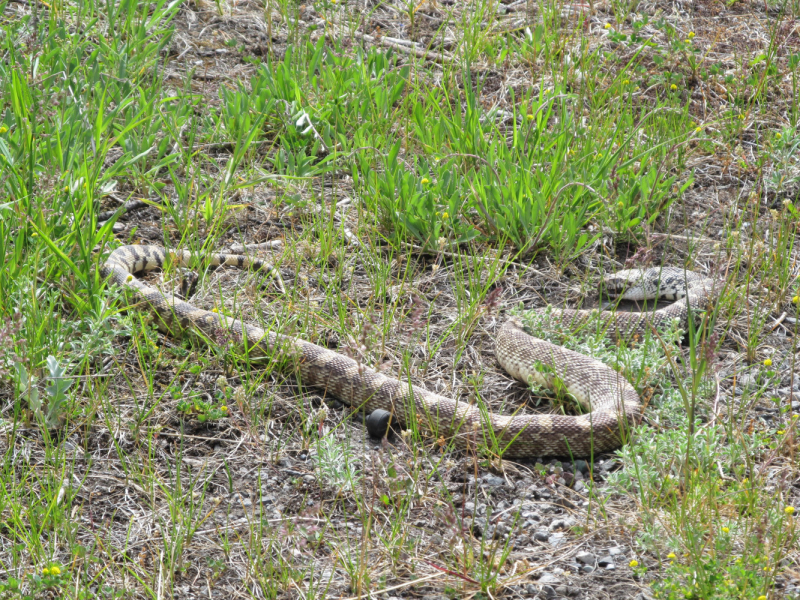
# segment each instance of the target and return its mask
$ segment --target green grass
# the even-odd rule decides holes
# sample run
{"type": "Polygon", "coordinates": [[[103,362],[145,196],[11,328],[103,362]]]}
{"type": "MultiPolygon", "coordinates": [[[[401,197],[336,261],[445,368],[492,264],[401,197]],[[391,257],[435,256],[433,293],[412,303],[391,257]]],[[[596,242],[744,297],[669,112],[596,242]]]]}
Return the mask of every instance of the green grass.
{"type": "MultiPolygon", "coordinates": [[[[621,268],[628,258],[706,269],[728,282],[711,318],[681,346],[672,334],[621,350],[599,338],[559,337],[560,342],[601,356],[624,371],[647,401],[647,421],[617,454],[623,469],[585,487],[586,509],[569,535],[588,543],[621,530],[638,558],[636,566],[618,565],[618,576],[663,598],[778,598],[797,570],[797,422],[786,390],[794,384],[797,327],[798,53],[784,44],[798,7],[789,2],[757,17],[763,46],[751,54],[733,53],[721,42],[737,35],[729,19],[713,30],[702,18],[676,20],[626,1],[563,18],[567,4],[541,1],[503,17],[492,0],[463,5],[321,3],[310,5],[67,0],[21,3],[0,0],[0,584],[0,598],[171,598],[193,593],[278,598],[366,597],[367,592],[404,593],[429,587],[452,597],[518,597],[543,569],[533,550],[519,549],[524,498],[497,498],[470,482],[489,470],[527,484],[550,485],[546,469],[506,463],[490,437],[480,437],[466,454],[408,422],[394,446],[370,447],[360,426],[283,370],[273,357],[253,363],[228,341],[163,335],[134,299],[104,284],[98,267],[113,247],[142,241],[209,254],[235,243],[282,239],[268,255],[288,281],[281,295],[263,274],[200,271],[195,304],[337,349],[394,376],[478,403],[482,410],[519,410],[491,355],[498,310],[523,302],[528,306],[581,304],[603,272],[621,268]],[[474,538],[464,502],[483,503],[509,531],[474,538]],[[99,214],[130,199],[145,199],[149,209],[100,222],[99,214]],[[402,29],[417,46],[382,44],[402,29]],[[355,31],[372,34],[379,43],[367,46],[355,31]]],[[[165,289],[178,289],[183,273],[171,268],[153,279],[165,289]]]]}

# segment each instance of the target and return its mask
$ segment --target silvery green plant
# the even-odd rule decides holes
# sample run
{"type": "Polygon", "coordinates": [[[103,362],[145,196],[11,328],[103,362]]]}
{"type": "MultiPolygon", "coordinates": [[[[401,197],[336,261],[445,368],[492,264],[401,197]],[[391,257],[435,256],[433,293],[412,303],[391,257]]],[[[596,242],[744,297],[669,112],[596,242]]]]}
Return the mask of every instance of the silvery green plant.
{"type": "Polygon", "coordinates": [[[44,424],[49,430],[63,424],[65,411],[65,403],[68,398],[66,393],[73,383],[72,379],[65,377],[66,370],[61,366],[56,358],[51,355],[47,357],[47,369],[50,375],[46,378],[47,384],[44,389],[47,396],[43,397],[38,386],[38,378],[27,370],[22,363],[16,362],[14,366],[17,374],[17,397],[27,401],[29,409],[39,418],[43,419],[44,424]]]}

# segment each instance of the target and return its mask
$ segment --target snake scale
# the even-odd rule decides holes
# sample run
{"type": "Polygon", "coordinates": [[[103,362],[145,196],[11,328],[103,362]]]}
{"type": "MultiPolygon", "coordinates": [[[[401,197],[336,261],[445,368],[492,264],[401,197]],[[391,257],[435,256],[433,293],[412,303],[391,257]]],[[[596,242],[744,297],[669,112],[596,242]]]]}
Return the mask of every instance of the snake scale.
{"type": "MultiPolygon", "coordinates": [[[[276,351],[289,360],[279,360],[306,385],[312,385],[354,407],[368,412],[379,408],[389,411],[400,424],[415,422],[435,437],[454,438],[459,448],[475,442],[506,450],[504,456],[512,458],[551,456],[584,456],[617,448],[625,441],[627,428],[640,422],[642,408],[637,392],[623,376],[597,360],[528,335],[517,318],[507,320],[496,336],[496,358],[510,375],[523,382],[552,386],[556,376],[588,413],[577,416],[546,414],[505,416],[481,411],[476,405],[442,396],[376,371],[347,356],[296,337],[265,330],[232,318],[202,309],[173,296],[165,294],[136,278],[134,274],[162,267],[168,259],[184,267],[200,261],[189,252],[168,250],[155,246],[123,246],[113,250],[101,268],[101,274],[115,284],[131,290],[149,304],[169,331],[176,323],[180,329],[200,331],[209,339],[233,340],[252,355],[275,355],[276,351]]],[[[613,337],[629,339],[648,330],[650,326],[661,327],[676,319],[685,324],[689,310],[704,310],[710,297],[709,280],[677,268],[623,271],[605,279],[606,290],[631,299],[643,299],[659,295],[676,301],[664,308],[648,313],[599,312],[613,337]],[[644,283],[631,291],[631,279],[644,283]]],[[[276,271],[265,261],[237,255],[220,254],[205,258],[207,264],[276,271]]],[[[558,310],[549,316],[568,327],[579,326],[598,316],[598,310],[558,310]]]]}

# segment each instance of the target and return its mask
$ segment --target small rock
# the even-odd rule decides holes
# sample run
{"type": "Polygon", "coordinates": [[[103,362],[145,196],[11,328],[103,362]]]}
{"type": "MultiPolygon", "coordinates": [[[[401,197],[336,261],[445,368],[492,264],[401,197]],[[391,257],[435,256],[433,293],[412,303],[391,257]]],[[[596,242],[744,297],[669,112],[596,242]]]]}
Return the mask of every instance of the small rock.
{"type": "Polygon", "coordinates": [[[548,537],[548,543],[555,548],[557,548],[565,544],[567,540],[563,533],[556,533],[548,537]]]}
{"type": "Polygon", "coordinates": [[[576,473],[579,472],[585,475],[587,475],[590,471],[589,465],[587,461],[581,460],[577,460],[574,464],[574,469],[576,473]]]}
{"type": "Polygon", "coordinates": [[[472,523],[470,526],[470,531],[473,537],[477,538],[475,539],[481,538],[483,533],[482,529],[480,525],[476,523],[472,523]]]}
{"type": "Polygon", "coordinates": [[[582,573],[587,574],[592,573],[595,569],[593,566],[589,565],[585,565],[580,568],[582,573]]]}
{"type": "Polygon", "coordinates": [[[540,577],[538,581],[539,585],[555,585],[560,584],[560,580],[554,574],[547,572],[543,572],[540,577]]]}
{"type": "Polygon", "coordinates": [[[492,475],[487,475],[483,477],[483,483],[488,486],[497,487],[505,485],[505,480],[501,477],[496,476],[492,475]]]}
{"type": "Polygon", "coordinates": [[[539,530],[535,532],[534,537],[535,540],[540,542],[544,542],[548,541],[549,535],[549,533],[545,530],[539,530]]]}
{"type": "Polygon", "coordinates": [[[545,596],[545,597],[549,599],[551,598],[555,598],[557,594],[555,590],[552,586],[548,585],[543,585],[541,589],[541,591],[545,596]]]}
{"type": "Polygon", "coordinates": [[[429,594],[422,597],[422,600],[448,600],[444,595],[438,594],[429,594]]]}
{"type": "Polygon", "coordinates": [[[561,530],[565,531],[570,529],[576,525],[577,523],[576,519],[568,516],[563,518],[554,520],[549,527],[549,531],[556,531],[561,530]]]}
{"type": "Polygon", "coordinates": [[[598,566],[600,567],[607,568],[610,564],[613,568],[614,564],[614,561],[612,556],[608,555],[608,556],[601,557],[597,562],[598,566]]]}
{"type": "Polygon", "coordinates": [[[475,504],[472,502],[466,502],[463,507],[464,509],[465,514],[470,515],[474,513],[475,508],[475,504]]]}
{"type": "Polygon", "coordinates": [[[587,552],[580,552],[574,557],[578,562],[587,565],[594,565],[597,560],[595,555],[591,553],[587,552]]]}
{"type": "Polygon", "coordinates": [[[614,556],[619,556],[624,554],[624,552],[621,548],[617,547],[613,547],[608,549],[608,554],[613,557],[614,556]]]}
{"type": "Polygon", "coordinates": [[[583,481],[576,481],[574,488],[575,492],[581,492],[585,490],[585,485],[583,481]]]}
{"type": "Polygon", "coordinates": [[[566,585],[560,585],[555,588],[555,591],[558,595],[563,596],[567,595],[568,591],[568,589],[566,585]]]}
{"type": "Polygon", "coordinates": [[[526,583],[525,588],[526,593],[531,595],[535,595],[538,591],[537,587],[533,584],[527,584],[526,583]]]}

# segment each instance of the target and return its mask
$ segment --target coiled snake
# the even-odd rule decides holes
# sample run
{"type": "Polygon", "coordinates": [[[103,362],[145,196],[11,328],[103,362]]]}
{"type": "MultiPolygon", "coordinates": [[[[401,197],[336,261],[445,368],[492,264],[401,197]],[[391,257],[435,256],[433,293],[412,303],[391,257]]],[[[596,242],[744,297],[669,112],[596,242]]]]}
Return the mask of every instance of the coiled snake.
{"type": "MultiPolygon", "coordinates": [[[[191,253],[152,246],[122,246],[111,252],[100,272],[116,284],[132,290],[152,307],[167,328],[177,323],[180,329],[198,330],[211,339],[234,339],[252,355],[274,355],[277,351],[290,360],[277,362],[288,366],[304,384],[316,386],[349,405],[367,411],[380,408],[392,413],[395,419],[406,424],[414,421],[436,437],[454,438],[460,448],[475,442],[504,450],[505,457],[584,456],[618,447],[626,438],[627,429],[641,420],[641,404],[637,393],[623,376],[601,362],[526,334],[517,318],[508,319],[496,336],[496,357],[505,370],[517,380],[551,386],[556,376],[588,413],[578,416],[544,414],[505,416],[481,411],[477,406],[433,393],[376,371],[349,357],[298,338],[263,329],[226,316],[198,308],[173,296],[166,295],[136,278],[133,274],[163,267],[168,258],[178,265],[189,266],[195,260],[191,253]]],[[[710,296],[710,280],[676,268],[642,270],[625,270],[605,279],[605,289],[633,300],[659,296],[678,300],[665,308],[649,313],[617,313],[582,310],[562,310],[554,312],[554,318],[570,328],[600,316],[608,324],[610,336],[627,339],[678,319],[685,324],[689,310],[703,311],[710,296]]],[[[212,266],[227,265],[275,271],[268,263],[245,256],[220,254],[205,260],[212,266]]]]}

